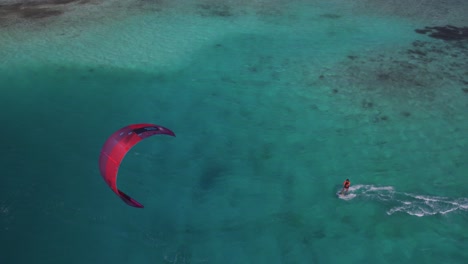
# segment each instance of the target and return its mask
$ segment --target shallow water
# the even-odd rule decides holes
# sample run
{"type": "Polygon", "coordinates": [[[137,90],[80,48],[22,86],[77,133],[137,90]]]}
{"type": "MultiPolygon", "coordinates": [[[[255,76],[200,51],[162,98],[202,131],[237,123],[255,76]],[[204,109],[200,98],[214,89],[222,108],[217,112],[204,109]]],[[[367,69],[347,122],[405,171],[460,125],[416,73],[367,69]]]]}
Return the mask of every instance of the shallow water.
{"type": "Polygon", "coordinates": [[[27,19],[16,13],[0,13],[0,86],[4,128],[1,145],[3,150],[0,204],[1,263],[250,263],[333,263],[345,260],[354,263],[464,263],[468,256],[465,249],[468,239],[468,192],[465,182],[468,171],[468,110],[467,41],[443,41],[415,33],[415,29],[450,23],[466,27],[467,21],[456,12],[466,6],[459,6],[449,16],[427,2],[422,6],[410,5],[404,10],[382,3],[331,1],[258,1],[234,5],[230,3],[162,1],[148,2],[122,1],[118,6],[115,2],[73,3],[39,6],[64,10],[62,15],[27,19]],[[177,138],[158,136],[136,145],[127,155],[119,171],[119,187],[146,206],[142,211],[126,206],[103,182],[96,163],[105,138],[124,125],[142,122],[157,123],[175,131],[177,138]],[[345,178],[350,178],[352,186],[345,200],[335,196],[345,178]]]}

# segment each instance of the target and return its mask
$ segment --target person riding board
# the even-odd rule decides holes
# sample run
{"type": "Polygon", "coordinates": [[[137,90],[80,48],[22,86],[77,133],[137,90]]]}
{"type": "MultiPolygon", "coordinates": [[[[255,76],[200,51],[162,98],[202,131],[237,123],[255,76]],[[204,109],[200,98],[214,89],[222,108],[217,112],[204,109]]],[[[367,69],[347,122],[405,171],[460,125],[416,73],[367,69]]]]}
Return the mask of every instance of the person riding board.
{"type": "Polygon", "coordinates": [[[351,182],[350,183],[349,179],[346,179],[343,184],[343,188],[340,193],[340,195],[343,194],[344,191],[344,195],[346,195],[350,186],[351,182]]]}

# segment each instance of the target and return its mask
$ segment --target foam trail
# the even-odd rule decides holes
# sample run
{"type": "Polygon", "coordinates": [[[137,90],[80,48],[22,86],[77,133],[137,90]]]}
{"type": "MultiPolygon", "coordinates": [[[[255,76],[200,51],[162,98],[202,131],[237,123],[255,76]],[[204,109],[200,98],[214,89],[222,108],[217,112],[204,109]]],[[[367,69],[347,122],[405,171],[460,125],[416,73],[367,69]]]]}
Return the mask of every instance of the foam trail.
{"type": "Polygon", "coordinates": [[[349,199],[356,197],[366,198],[380,201],[391,205],[391,209],[387,210],[387,214],[391,215],[398,212],[401,212],[420,217],[428,215],[445,214],[456,211],[468,212],[468,198],[463,197],[461,198],[453,198],[437,196],[431,196],[415,194],[403,192],[398,192],[391,186],[358,185],[356,185],[350,188],[350,193],[355,195],[349,199]]]}

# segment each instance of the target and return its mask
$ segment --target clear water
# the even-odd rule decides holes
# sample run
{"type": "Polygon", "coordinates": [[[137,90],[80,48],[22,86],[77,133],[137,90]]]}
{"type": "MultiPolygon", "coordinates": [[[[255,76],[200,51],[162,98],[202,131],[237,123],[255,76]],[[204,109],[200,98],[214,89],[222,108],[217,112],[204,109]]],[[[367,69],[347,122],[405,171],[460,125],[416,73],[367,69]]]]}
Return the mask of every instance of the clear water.
{"type": "Polygon", "coordinates": [[[405,6],[399,1],[381,3],[373,1],[150,1],[126,1],[51,3],[25,6],[21,12],[4,2],[0,14],[0,108],[2,112],[0,211],[0,263],[339,263],[466,263],[468,238],[468,92],[468,42],[446,42],[415,33],[414,29],[449,24],[466,27],[466,6],[453,1],[444,9],[430,0],[405,6]],[[156,123],[174,130],[176,138],[157,136],[145,140],[128,153],[120,169],[118,187],[146,206],[142,210],[128,207],[104,184],[97,167],[98,154],[107,136],[124,125],[143,122],[156,123]],[[60,16],[24,16],[25,7],[65,10],[60,16]],[[346,177],[353,182],[349,195],[340,200],[336,195],[346,177]]]}

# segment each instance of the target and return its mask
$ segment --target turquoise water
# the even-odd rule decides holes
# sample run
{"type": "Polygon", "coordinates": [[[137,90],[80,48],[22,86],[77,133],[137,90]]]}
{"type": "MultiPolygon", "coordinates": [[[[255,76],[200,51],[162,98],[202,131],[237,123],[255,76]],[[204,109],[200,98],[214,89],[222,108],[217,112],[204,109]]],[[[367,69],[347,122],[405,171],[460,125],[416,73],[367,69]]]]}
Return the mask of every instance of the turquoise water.
{"type": "Polygon", "coordinates": [[[415,29],[444,24],[467,25],[464,6],[450,6],[446,14],[437,6],[412,4],[403,8],[373,1],[259,1],[240,3],[161,1],[149,2],[111,1],[87,3],[71,2],[38,6],[65,11],[60,16],[24,16],[20,11],[0,12],[0,88],[0,106],[3,114],[0,211],[1,263],[341,263],[465,263],[468,258],[468,188],[465,182],[468,174],[468,42],[464,41],[448,42],[415,33],[415,29]],[[178,137],[154,136],[137,145],[127,155],[119,171],[119,188],[146,206],[141,210],[126,206],[102,181],[97,165],[100,148],[111,133],[129,123],[155,123],[172,129],[178,137]],[[343,200],[335,196],[345,178],[352,180],[351,193],[343,200]]]}

